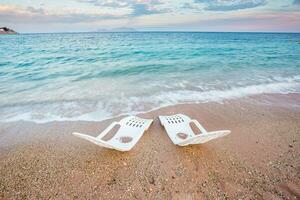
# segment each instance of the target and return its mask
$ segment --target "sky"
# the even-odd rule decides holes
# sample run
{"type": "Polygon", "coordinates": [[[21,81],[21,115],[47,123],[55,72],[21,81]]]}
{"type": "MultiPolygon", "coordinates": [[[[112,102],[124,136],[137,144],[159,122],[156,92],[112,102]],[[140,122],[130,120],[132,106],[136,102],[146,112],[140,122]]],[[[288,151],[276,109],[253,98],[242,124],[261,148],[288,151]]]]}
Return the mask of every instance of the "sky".
{"type": "Polygon", "coordinates": [[[106,30],[125,30],[124,28],[134,29],[140,31],[196,31],[247,32],[300,32],[300,0],[0,0],[0,27],[5,26],[22,33],[53,32],[78,32],[106,30]]]}

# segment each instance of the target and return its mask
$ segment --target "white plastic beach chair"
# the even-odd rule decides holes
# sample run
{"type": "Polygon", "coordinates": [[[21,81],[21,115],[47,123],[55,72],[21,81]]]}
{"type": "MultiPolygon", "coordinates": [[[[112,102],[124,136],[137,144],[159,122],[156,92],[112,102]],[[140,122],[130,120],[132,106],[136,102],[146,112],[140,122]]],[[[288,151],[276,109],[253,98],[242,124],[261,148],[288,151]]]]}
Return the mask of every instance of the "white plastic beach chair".
{"type": "Polygon", "coordinates": [[[184,146],[186,146],[192,144],[199,144],[207,142],[213,139],[219,138],[224,136],[230,133],[232,131],[228,130],[223,130],[211,132],[207,132],[204,128],[197,120],[191,119],[187,116],[182,114],[175,114],[177,115],[165,116],[159,116],[160,121],[162,125],[163,126],[164,126],[168,135],[172,141],[175,145],[184,146]],[[191,126],[193,122],[199,131],[198,134],[193,131],[191,126]]]}
{"type": "Polygon", "coordinates": [[[114,122],[108,126],[105,130],[96,137],[95,137],[88,135],[75,132],[72,134],[74,135],[89,141],[97,145],[104,147],[121,151],[128,151],[132,149],[142,136],[144,132],[148,129],[151,124],[153,120],[151,119],[144,119],[134,116],[131,116],[124,118],[118,122],[114,122]],[[120,127],[119,128],[118,130],[111,139],[107,140],[103,140],[104,136],[105,136],[116,126],[120,127]]]}

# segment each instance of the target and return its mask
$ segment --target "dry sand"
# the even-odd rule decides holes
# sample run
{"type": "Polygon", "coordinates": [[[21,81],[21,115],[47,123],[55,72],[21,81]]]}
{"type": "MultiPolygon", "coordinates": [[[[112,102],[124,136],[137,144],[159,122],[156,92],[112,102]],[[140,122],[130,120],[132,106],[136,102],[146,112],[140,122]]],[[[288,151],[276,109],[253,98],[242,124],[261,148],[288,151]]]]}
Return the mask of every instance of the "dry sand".
{"type": "Polygon", "coordinates": [[[105,128],[112,120],[100,122],[55,122],[43,124],[38,124],[26,122],[6,123],[0,124],[0,199],[172,199],[300,199],[300,107],[288,107],[275,104],[267,105],[260,99],[260,103],[250,103],[250,99],[228,101],[223,104],[210,103],[187,105],[180,105],[164,108],[141,115],[143,117],[155,118],[154,122],[131,152],[121,152],[106,149],[72,136],[73,131],[85,132],[95,135],[105,128]],[[180,147],[173,145],[156,118],[160,114],[174,114],[184,113],[198,120],[209,130],[228,129],[232,130],[231,134],[223,138],[201,145],[196,145],[185,147],[180,147]]]}

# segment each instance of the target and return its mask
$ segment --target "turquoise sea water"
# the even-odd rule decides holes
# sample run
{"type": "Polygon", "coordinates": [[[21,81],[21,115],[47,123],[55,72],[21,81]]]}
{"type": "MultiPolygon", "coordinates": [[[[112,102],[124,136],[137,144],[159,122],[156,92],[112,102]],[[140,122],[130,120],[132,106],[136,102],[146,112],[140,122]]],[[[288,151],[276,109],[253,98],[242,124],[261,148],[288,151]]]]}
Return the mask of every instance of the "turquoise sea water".
{"type": "Polygon", "coordinates": [[[266,93],[281,93],[300,92],[300,34],[244,33],[150,33],[81,33],[0,35],[0,121],[9,121],[26,120],[40,122],[45,122],[55,120],[99,120],[123,114],[143,112],[160,107],[180,103],[205,102],[244,97],[250,95],[266,93]]]}

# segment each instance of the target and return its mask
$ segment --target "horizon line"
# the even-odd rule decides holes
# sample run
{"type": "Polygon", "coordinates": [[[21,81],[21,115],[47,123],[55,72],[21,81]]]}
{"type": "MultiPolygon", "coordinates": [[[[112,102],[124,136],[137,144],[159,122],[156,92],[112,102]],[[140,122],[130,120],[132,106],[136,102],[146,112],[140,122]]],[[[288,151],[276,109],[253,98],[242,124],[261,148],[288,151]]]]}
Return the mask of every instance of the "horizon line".
{"type": "Polygon", "coordinates": [[[175,32],[182,33],[267,33],[271,34],[273,33],[292,34],[300,34],[300,30],[299,32],[289,31],[194,31],[190,30],[185,31],[165,30],[137,30],[133,31],[73,31],[67,32],[69,31],[47,32],[18,32],[18,34],[62,34],[74,34],[79,33],[77,34],[84,33],[152,33],[150,32],[155,33],[177,33],[175,32]]]}

